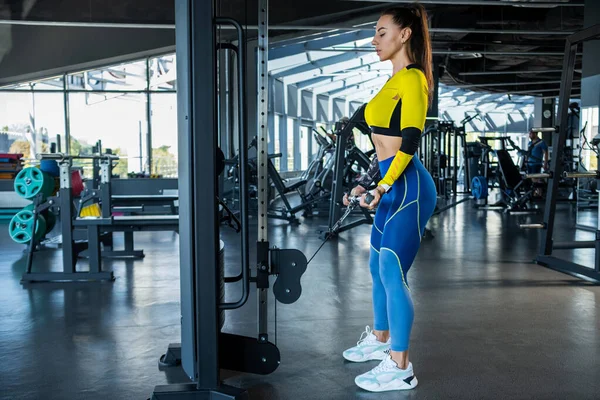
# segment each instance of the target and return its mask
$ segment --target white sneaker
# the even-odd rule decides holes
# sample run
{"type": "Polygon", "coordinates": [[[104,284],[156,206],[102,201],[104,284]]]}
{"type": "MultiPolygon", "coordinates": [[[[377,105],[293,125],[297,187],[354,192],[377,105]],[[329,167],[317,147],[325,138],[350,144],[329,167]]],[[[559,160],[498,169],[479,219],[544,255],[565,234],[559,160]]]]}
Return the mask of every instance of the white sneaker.
{"type": "Polygon", "coordinates": [[[376,336],[372,332],[369,326],[366,326],[366,330],[362,333],[357,345],[343,352],[343,356],[346,360],[354,362],[363,362],[373,360],[384,360],[387,356],[387,352],[391,347],[391,337],[387,342],[383,343],[377,340],[376,336]]]}
{"type": "Polygon", "coordinates": [[[409,390],[415,388],[418,383],[417,379],[414,375],[412,363],[409,364],[406,370],[400,369],[390,356],[386,354],[386,358],[376,367],[370,371],[355,378],[356,385],[365,390],[373,392],[378,392],[398,390],[409,390]]]}

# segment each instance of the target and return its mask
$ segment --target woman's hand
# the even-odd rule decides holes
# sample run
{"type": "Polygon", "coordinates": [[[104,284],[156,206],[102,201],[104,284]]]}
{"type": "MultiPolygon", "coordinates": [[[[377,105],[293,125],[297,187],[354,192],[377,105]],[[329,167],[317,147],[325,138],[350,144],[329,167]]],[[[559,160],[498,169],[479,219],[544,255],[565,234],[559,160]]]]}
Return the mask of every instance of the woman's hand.
{"type": "Polygon", "coordinates": [[[360,206],[367,209],[372,210],[376,208],[380,200],[382,195],[385,191],[381,186],[379,186],[373,190],[369,193],[373,196],[373,200],[369,203],[366,203],[366,193],[361,196],[360,202],[360,206]]]}
{"type": "MultiPolygon", "coordinates": [[[[366,189],[363,187],[359,185],[358,185],[350,192],[350,196],[359,196],[366,192],[366,189]]],[[[346,193],[343,198],[343,202],[344,206],[348,206],[349,205],[349,201],[348,196],[346,193]]]]}

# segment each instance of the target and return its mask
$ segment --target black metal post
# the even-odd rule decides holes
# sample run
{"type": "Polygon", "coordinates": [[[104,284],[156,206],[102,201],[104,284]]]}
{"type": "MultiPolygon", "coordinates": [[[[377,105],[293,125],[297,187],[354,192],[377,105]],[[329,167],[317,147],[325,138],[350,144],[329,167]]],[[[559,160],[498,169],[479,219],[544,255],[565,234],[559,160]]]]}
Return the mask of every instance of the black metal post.
{"type": "Polygon", "coordinates": [[[213,1],[175,0],[176,48],[178,63],[178,85],[179,183],[180,214],[187,217],[180,219],[180,250],[182,297],[182,363],[185,370],[195,383],[156,387],[153,394],[153,400],[174,399],[245,399],[248,395],[244,391],[222,385],[220,381],[219,345],[220,327],[220,279],[218,271],[220,247],[217,203],[216,196],[218,189],[215,167],[217,141],[216,88],[216,54],[214,8],[213,1]]]}
{"type": "Polygon", "coordinates": [[[341,218],[341,204],[343,196],[343,175],[345,160],[346,143],[354,125],[350,121],[338,135],[336,141],[335,157],[334,176],[332,182],[330,205],[329,220],[328,226],[331,227],[341,218]]]}
{"type": "Polygon", "coordinates": [[[150,86],[150,61],[148,57],[146,60],[146,81],[147,85],[146,98],[146,124],[147,128],[146,137],[147,143],[146,141],[148,174],[152,174],[152,166],[153,162],[152,155],[152,116],[150,86]]]}
{"type": "Polygon", "coordinates": [[[568,37],[565,46],[565,55],[561,80],[559,104],[561,108],[558,121],[559,131],[553,134],[553,155],[551,161],[551,176],[548,180],[548,185],[546,203],[544,213],[544,224],[546,228],[542,232],[541,254],[546,255],[552,255],[552,246],[557,194],[560,177],[563,171],[562,158],[567,132],[568,107],[573,78],[575,58],[577,50],[577,44],[573,45],[568,37]]]}
{"type": "Polygon", "coordinates": [[[454,137],[454,145],[453,158],[454,162],[453,171],[453,181],[452,185],[453,189],[453,194],[456,195],[457,193],[458,170],[459,153],[458,152],[458,139],[459,133],[457,129],[453,128],[452,132],[454,137]]]}

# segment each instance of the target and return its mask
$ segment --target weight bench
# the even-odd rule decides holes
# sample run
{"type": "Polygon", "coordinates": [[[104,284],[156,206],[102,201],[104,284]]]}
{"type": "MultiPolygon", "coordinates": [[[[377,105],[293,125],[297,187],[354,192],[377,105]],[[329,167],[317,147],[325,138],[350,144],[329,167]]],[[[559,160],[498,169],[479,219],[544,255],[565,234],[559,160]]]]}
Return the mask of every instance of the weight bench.
{"type": "MultiPolygon", "coordinates": [[[[133,250],[133,232],[138,231],[178,231],[179,227],[179,215],[156,215],[150,216],[136,215],[134,216],[113,216],[109,218],[76,218],[73,222],[73,228],[85,228],[87,231],[87,249],[90,266],[90,270],[102,272],[101,257],[120,258],[126,257],[131,258],[144,258],[143,250],[133,250]],[[125,232],[125,250],[101,251],[100,243],[102,243],[102,233],[112,233],[115,232],[125,232]]],[[[110,245],[112,245],[112,236],[108,235],[110,245]]]]}
{"type": "Polygon", "coordinates": [[[161,194],[157,195],[112,195],[111,198],[112,209],[116,212],[133,213],[145,213],[149,211],[146,207],[165,207],[169,209],[170,214],[175,215],[177,214],[176,203],[178,200],[178,195],[168,195],[161,194]]]}

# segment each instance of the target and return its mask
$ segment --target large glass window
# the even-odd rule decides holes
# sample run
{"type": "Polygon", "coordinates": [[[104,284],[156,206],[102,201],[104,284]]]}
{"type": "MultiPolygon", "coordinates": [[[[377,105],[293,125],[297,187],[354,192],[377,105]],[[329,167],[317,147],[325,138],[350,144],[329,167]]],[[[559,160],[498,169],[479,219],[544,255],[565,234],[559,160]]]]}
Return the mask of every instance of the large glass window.
{"type": "Polygon", "coordinates": [[[176,90],[176,67],[175,54],[165,55],[149,59],[150,90],[154,91],[169,90],[176,90]]]}
{"type": "Polygon", "coordinates": [[[139,91],[146,90],[148,85],[147,80],[147,76],[146,60],[131,62],[97,69],[85,71],[68,75],[67,80],[68,89],[77,90],[104,91],[139,91]]]}
{"type": "Polygon", "coordinates": [[[54,77],[40,80],[37,81],[33,81],[6,86],[3,86],[2,89],[23,90],[29,90],[27,91],[36,90],[60,90],[64,89],[63,76],[54,77]]]}
{"type": "MultiPolygon", "coordinates": [[[[71,154],[90,154],[94,145],[101,139],[103,150],[111,149],[114,154],[119,155],[121,159],[112,172],[116,175],[126,177],[128,172],[148,172],[147,157],[147,125],[146,95],[135,93],[91,93],[69,93],[70,135],[70,148],[71,154]]],[[[88,164],[84,164],[84,177],[91,177],[91,170],[88,164]]]]}
{"type": "Polygon", "coordinates": [[[300,154],[301,160],[301,170],[303,171],[308,168],[309,157],[308,144],[310,139],[312,127],[303,125],[300,130],[300,154]]]}
{"type": "Polygon", "coordinates": [[[295,155],[294,150],[294,138],[295,134],[294,129],[294,119],[288,117],[287,122],[287,167],[286,171],[294,171],[294,159],[295,155]]]}
{"type": "Polygon", "coordinates": [[[174,93],[152,93],[150,102],[151,106],[152,160],[152,173],[160,175],[164,177],[177,177],[177,161],[178,157],[177,148],[178,141],[177,122],[177,95],[174,93]]]}
{"type": "MultiPolygon", "coordinates": [[[[177,143],[176,70],[175,53],[63,75],[57,77],[5,86],[0,94],[0,152],[22,152],[26,158],[33,158],[36,154],[49,151],[51,144],[60,141],[57,151],[66,152],[70,146],[70,154],[91,154],[94,146],[101,142],[102,150],[110,149],[122,158],[113,170],[114,174],[125,177],[130,173],[156,174],[168,177],[177,177],[177,143]],[[67,131],[70,135],[69,146],[65,145],[67,131]],[[68,105],[68,119],[65,114],[65,100],[68,105]],[[70,126],[65,127],[66,120],[70,126]]],[[[75,165],[82,167],[86,177],[91,177],[92,172],[90,163],[80,162],[75,165]]]]}
{"type": "Polygon", "coordinates": [[[48,93],[32,91],[34,92],[0,92],[0,153],[22,153],[25,158],[33,159],[37,154],[50,151],[51,143],[59,144],[57,138],[60,137],[60,148],[64,151],[65,126],[64,113],[64,98],[62,93],[48,93]]]}

